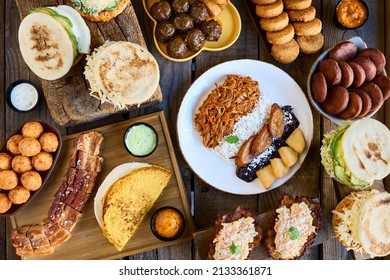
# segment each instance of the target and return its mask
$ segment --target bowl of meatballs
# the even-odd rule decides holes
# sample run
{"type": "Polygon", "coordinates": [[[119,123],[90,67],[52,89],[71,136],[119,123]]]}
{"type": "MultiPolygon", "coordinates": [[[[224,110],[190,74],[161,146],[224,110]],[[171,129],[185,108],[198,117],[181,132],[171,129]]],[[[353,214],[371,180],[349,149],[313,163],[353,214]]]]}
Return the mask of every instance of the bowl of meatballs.
{"type": "Polygon", "coordinates": [[[311,103],[320,114],[338,125],[346,121],[373,116],[390,96],[390,79],[387,77],[385,69],[386,61],[385,55],[378,49],[367,46],[365,42],[359,37],[353,37],[348,40],[342,41],[337,44],[320,55],[313,65],[309,74],[307,84],[308,97],[311,103]]]}
{"type": "Polygon", "coordinates": [[[7,140],[0,149],[0,215],[5,216],[13,215],[17,213],[33,199],[44,185],[51,173],[59,156],[62,145],[61,137],[59,132],[47,123],[40,121],[28,121],[20,126],[7,140]]]}
{"type": "Polygon", "coordinates": [[[177,62],[182,62],[190,60],[195,57],[204,50],[209,51],[221,51],[231,46],[237,39],[241,30],[241,20],[238,12],[234,6],[227,0],[218,0],[214,1],[204,0],[143,0],[145,11],[154,23],[153,33],[155,45],[161,55],[170,60],[177,62]]]}

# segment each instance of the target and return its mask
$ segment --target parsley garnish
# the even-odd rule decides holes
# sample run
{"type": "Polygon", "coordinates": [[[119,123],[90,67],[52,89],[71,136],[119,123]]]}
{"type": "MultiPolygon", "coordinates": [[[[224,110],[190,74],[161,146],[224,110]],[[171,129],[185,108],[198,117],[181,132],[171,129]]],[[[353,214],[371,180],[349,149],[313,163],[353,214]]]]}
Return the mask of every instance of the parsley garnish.
{"type": "Polygon", "coordinates": [[[230,144],[234,144],[238,143],[239,139],[238,136],[234,135],[231,135],[226,138],[226,142],[228,142],[230,144]]]}
{"type": "Polygon", "coordinates": [[[291,240],[295,240],[298,239],[299,235],[299,233],[298,229],[297,229],[294,227],[290,227],[288,233],[289,231],[289,236],[291,240]]]}
{"type": "Polygon", "coordinates": [[[241,253],[241,247],[234,244],[234,242],[231,243],[233,244],[229,247],[229,251],[234,255],[234,254],[238,254],[241,253]]]}

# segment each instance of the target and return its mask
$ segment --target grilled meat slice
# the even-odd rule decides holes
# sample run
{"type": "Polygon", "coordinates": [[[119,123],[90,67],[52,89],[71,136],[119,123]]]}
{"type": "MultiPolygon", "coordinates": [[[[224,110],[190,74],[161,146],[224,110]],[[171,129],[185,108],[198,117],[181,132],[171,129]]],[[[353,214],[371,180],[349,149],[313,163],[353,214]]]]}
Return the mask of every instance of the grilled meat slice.
{"type": "Polygon", "coordinates": [[[49,219],[48,218],[41,222],[44,229],[44,232],[50,243],[54,248],[57,247],[68,240],[71,236],[71,233],[67,230],[59,225],[58,223],[54,223],[49,219]]]}
{"type": "Polygon", "coordinates": [[[22,226],[18,228],[13,229],[11,233],[11,238],[13,246],[16,248],[16,254],[22,256],[33,256],[34,252],[30,242],[29,238],[27,238],[27,233],[29,229],[32,226],[28,225],[25,225],[27,226],[22,226]]]}
{"type": "Polygon", "coordinates": [[[30,241],[32,247],[34,251],[34,255],[46,255],[50,254],[54,252],[54,247],[50,244],[49,240],[45,234],[44,229],[44,227],[40,224],[36,224],[38,225],[32,225],[29,229],[27,233],[27,237],[30,241]]]}

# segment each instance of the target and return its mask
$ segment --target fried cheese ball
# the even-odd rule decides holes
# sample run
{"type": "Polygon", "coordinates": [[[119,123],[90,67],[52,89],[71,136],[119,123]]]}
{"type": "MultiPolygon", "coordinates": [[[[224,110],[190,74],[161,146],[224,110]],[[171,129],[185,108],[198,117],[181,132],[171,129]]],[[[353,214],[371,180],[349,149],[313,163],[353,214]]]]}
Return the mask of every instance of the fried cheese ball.
{"type": "Polygon", "coordinates": [[[51,167],[53,163],[53,159],[52,155],[47,152],[43,152],[41,151],[36,155],[32,157],[32,164],[34,168],[38,171],[45,171],[51,168],[51,167]]]}
{"type": "Polygon", "coordinates": [[[7,194],[3,192],[0,192],[0,213],[4,213],[8,211],[11,208],[12,204],[10,200],[9,199],[7,194]]]}
{"type": "Polygon", "coordinates": [[[37,139],[33,138],[23,138],[18,145],[20,153],[25,156],[31,157],[36,155],[37,154],[41,151],[41,145],[37,139]]]}
{"type": "Polygon", "coordinates": [[[24,173],[23,173],[21,177],[21,182],[23,186],[27,189],[31,191],[34,191],[38,189],[42,186],[42,179],[38,172],[34,171],[28,171],[24,173]]]}
{"type": "Polygon", "coordinates": [[[6,170],[11,169],[11,166],[12,158],[9,154],[5,153],[0,153],[0,170],[6,170]]]}
{"type": "Polygon", "coordinates": [[[43,133],[39,139],[39,141],[41,145],[43,151],[48,152],[55,152],[57,149],[59,145],[59,142],[57,137],[54,133],[50,132],[45,132],[47,133],[43,133]]]}
{"type": "Polygon", "coordinates": [[[4,171],[0,171],[0,189],[6,190],[10,190],[14,188],[18,185],[18,177],[16,173],[12,170],[2,170],[4,171]]]}
{"type": "Polygon", "coordinates": [[[31,161],[29,157],[21,155],[16,155],[12,161],[12,169],[17,173],[23,173],[27,171],[31,171],[33,167],[31,163],[31,161]]]}
{"type": "Polygon", "coordinates": [[[18,146],[20,142],[23,138],[23,136],[18,134],[16,134],[10,138],[7,142],[6,147],[8,151],[15,155],[20,154],[20,152],[18,146]]]}
{"type": "Polygon", "coordinates": [[[21,204],[26,202],[30,197],[30,191],[24,187],[22,186],[17,186],[17,187],[9,191],[8,196],[9,200],[14,204],[21,204]]]}
{"type": "Polygon", "coordinates": [[[29,137],[37,139],[41,136],[44,130],[42,125],[38,122],[34,121],[35,122],[27,122],[22,128],[22,136],[25,137],[29,137]]]}

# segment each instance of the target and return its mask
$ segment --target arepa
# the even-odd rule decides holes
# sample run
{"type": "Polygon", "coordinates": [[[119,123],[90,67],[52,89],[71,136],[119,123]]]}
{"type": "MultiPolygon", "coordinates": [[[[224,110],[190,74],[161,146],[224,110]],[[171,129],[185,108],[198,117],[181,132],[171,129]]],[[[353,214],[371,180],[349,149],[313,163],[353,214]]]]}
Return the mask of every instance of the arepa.
{"type": "Polygon", "coordinates": [[[171,175],[170,171],[160,166],[153,165],[149,167],[142,167],[134,170],[129,174],[125,176],[113,183],[102,200],[103,208],[102,224],[103,233],[108,240],[115,246],[120,252],[132,236],[141,223],[146,214],[148,213],[159,196],[168,183],[171,175]]]}
{"type": "Polygon", "coordinates": [[[122,109],[129,105],[138,105],[143,102],[148,100],[156,90],[159,84],[160,74],[157,62],[147,49],[136,44],[125,41],[110,42],[108,41],[95,50],[93,54],[87,57],[87,62],[84,73],[89,83],[91,95],[100,99],[102,103],[107,102],[112,103],[114,106],[122,109]]]}

